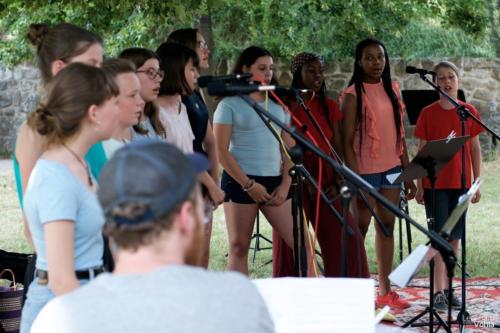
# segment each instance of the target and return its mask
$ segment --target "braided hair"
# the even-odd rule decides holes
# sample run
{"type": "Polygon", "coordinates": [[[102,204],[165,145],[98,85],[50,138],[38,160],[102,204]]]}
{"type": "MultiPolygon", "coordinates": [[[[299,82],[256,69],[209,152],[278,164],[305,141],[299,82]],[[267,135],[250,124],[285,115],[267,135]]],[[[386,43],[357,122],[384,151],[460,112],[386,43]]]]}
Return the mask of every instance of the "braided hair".
{"type": "Polygon", "coordinates": [[[389,57],[385,45],[376,39],[368,38],[358,43],[355,50],[354,71],[349,83],[349,87],[354,84],[356,93],[357,107],[356,113],[357,115],[357,125],[360,129],[360,150],[362,145],[363,124],[366,132],[366,122],[363,118],[363,106],[362,101],[363,85],[363,81],[365,74],[361,65],[361,60],[364,49],[369,46],[374,45],[380,46],[384,50],[385,64],[381,77],[384,89],[391,102],[393,109],[394,120],[396,125],[397,137],[397,143],[401,140],[402,133],[401,132],[401,123],[400,108],[398,99],[392,87],[392,81],[390,71],[389,57]]]}

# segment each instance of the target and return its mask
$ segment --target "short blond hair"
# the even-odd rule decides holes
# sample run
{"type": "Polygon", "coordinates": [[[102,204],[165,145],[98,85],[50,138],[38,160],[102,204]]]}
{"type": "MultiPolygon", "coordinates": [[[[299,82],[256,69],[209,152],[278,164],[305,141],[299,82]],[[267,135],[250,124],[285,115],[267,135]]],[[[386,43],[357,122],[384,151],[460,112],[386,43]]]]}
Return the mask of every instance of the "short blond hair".
{"type": "Polygon", "coordinates": [[[434,72],[436,72],[441,68],[448,68],[454,71],[458,78],[460,78],[460,71],[458,67],[453,63],[449,61],[440,61],[434,68],[434,72]]]}

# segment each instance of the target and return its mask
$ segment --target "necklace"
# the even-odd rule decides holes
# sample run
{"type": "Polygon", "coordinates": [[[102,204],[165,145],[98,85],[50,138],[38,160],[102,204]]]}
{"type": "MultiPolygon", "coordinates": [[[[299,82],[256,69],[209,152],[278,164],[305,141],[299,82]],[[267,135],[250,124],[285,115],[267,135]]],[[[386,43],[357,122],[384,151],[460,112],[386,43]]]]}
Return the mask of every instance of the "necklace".
{"type": "Polygon", "coordinates": [[[93,187],[93,183],[90,171],[88,164],[83,160],[71,149],[65,144],[63,143],[62,145],[70,152],[85,169],[87,173],[88,182],[89,186],[93,187]]]}

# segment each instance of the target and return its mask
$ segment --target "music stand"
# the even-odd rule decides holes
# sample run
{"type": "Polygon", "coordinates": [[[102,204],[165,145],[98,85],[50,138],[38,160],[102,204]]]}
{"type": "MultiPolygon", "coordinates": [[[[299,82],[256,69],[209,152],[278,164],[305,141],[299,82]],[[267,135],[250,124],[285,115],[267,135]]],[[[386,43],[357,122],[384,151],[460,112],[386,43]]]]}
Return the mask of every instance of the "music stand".
{"type": "MultiPolygon", "coordinates": [[[[435,202],[435,182],[438,174],[443,168],[454,156],[465,143],[469,137],[451,137],[444,139],[427,142],[401,174],[397,177],[395,181],[401,182],[419,179],[427,176],[430,180],[431,184],[431,207],[428,219],[429,230],[434,230],[435,202]]],[[[434,324],[433,319],[436,318],[446,331],[451,333],[450,328],[438,314],[434,308],[434,261],[430,260],[430,288],[429,306],[422,312],[403,325],[403,327],[411,326],[426,326],[428,323],[411,325],[417,320],[427,313],[429,313],[429,332],[433,333],[434,324]]],[[[453,252],[447,253],[436,247],[441,253],[446,264],[451,284],[456,258],[453,252]]],[[[449,301],[448,322],[451,322],[451,303],[449,301]]],[[[451,292],[448,297],[451,298],[451,292]]]]}
{"type": "MultiPolygon", "coordinates": [[[[413,278],[420,270],[424,264],[430,261],[437,251],[429,246],[421,245],[407,257],[389,276],[390,280],[401,288],[406,287],[413,278]]],[[[448,239],[452,231],[461,219],[471,200],[478,190],[480,185],[479,177],[473,184],[467,193],[461,196],[458,201],[458,205],[454,209],[441,229],[439,233],[443,238],[448,239]]]]}
{"type": "Polygon", "coordinates": [[[468,207],[471,200],[476,193],[479,189],[481,183],[479,178],[477,178],[472,185],[468,192],[459,197],[458,203],[448,218],[444,225],[441,229],[440,233],[443,237],[448,238],[451,234],[452,230],[462,217],[468,207]]]}
{"type": "MultiPolygon", "coordinates": [[[[411,125],[415,125],[421,112],[423,108],[439,100],[439,93],[434,90],[403,90],[402,93],[403,100],[406,107],[406,111],[410,124],[411,125]]],[[[464,91],[460,88],[458,91],[458,99],[461,101],[466,102],[464,91]]]]}

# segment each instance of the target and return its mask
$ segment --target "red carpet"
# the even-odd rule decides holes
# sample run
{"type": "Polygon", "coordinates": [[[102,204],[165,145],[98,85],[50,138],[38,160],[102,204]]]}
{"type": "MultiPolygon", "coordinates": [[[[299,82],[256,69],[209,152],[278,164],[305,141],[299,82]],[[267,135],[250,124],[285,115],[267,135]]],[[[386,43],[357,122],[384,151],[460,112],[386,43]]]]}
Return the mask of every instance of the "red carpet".
{"type": "MultiPolygon", "coordinates": [[[[466,332],[472,333],[481,332],[495,332],[500,333],[500,329],[490,328],[493,323],[500,324],[500,278],[472,278],[467,280],[467,311],[470,315],[472,320],[475,324],[467,326],[466,332]]],[[[407,288],[401,289],[395,289],[401,296],[413,305],[405,310],[391,310],[397,319],[396,325],[400,326],[424,310],[429,303],[429,289],[428,278],[415,278],[407,288]]],[[[455,294],[460,298],[461,288],[460,279],[454,279],[455,294]]],[[[428,321],[428,315],[423,316],[417,322],[428,321]]],[[[458,311],[452,311],[452,317],[455,321],[457,317],[458,311]]],[[[423,328],[418,328],[419,331],[426,332],[430,331],[427,326],[423,328]]],[[[442,319],[446,320],[447,313],[439,313],[442,319]]],[[[458,325],[454,325],[451,330],[458,332],[458,325]]]]}

